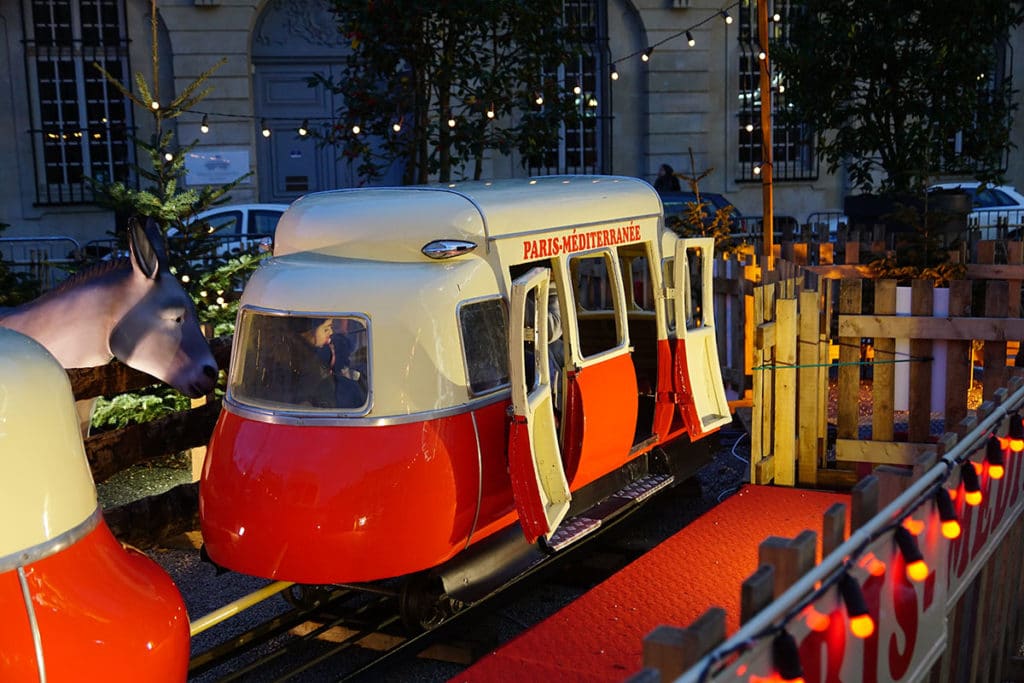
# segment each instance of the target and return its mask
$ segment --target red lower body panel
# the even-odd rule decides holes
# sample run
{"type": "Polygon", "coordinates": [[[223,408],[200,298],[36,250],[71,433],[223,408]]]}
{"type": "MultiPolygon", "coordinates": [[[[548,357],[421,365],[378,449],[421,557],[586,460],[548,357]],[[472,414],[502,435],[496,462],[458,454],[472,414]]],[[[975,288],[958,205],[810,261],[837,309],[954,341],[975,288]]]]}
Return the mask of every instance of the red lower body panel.
{"type": "Polygon", "coordinates": [[[200,512],[204,542],[211,559],[229,569],[247,574],[303,583],[363,582],[405,574],[438,565],[466,547],[473,529],[489,528],[512,508],[504,457],[504,402],[476,411],[476,428],[469,412],[422,422],[380,426],[292,426],[254,421],[223,411],[208,449],[200,489],[200,512]]]}
{"type": "MultiPolygon", "coordinates": [[[[169,576],[153,561],[137,551],[123,549],[102,521],[91,533],[70,547],[23,568],[38,629],[47,681],[183,681],[187,676],[190,642],[188,617],[181,595],[169,576]]],[[[0,679],[6,683],[36,682],[40,679],[28,613],[16,569],[0,575],[0,614],[5,615],[0,644],[0,679]]]]}

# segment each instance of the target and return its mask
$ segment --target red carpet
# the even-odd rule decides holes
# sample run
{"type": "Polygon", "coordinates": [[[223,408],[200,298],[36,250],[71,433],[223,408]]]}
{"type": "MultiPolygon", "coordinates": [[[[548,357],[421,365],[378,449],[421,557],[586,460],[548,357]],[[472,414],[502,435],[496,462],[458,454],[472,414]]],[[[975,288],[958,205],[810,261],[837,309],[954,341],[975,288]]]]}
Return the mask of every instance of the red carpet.
{"type": "Polygon", "coordinates": [[[642,668],[642,639],[659,624],[685,627],[711,607],[720,606],[727,611],[726,626],[728,635],[739,629],[740,584],[757,569],[758,546],[768,536],[794,537],[806,529],[816,532],[820,539],[823,513],[836,502],[848,503],[849,495],[777,487],[747,486],[639,559],[558,612],[489,655],[451,680],[461,683],[524,681],[535,683],[543,681],[619,682],[642,668]]]}

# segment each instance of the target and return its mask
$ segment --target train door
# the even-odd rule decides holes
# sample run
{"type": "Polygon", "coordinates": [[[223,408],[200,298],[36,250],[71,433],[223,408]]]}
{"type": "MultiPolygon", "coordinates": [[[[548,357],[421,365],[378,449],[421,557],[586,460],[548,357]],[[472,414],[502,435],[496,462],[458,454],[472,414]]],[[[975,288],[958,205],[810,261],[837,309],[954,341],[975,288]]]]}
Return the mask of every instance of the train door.
{"type": "Polygon", "coordinates": [[[552,533],[568,512],[571,496],[561,457],[553,405],[550,374],[547,318],[549,279],[549,271],[545,268],[534,268],[512,282],[511,296],[509,348],[513,415],[508,447],[509,469],[514,497],[522,528],[528,542],[552,533]]]}
{"type": "Polygon", "coordinates": [[[696,439],[730,422],[731,414],[726,397],[717,350],[716,334],[713,317],[712,269],[714,241],[710,237],[677,240],[672,273],[674,287],[670,288],[675,323],[674,382],[682,416],[692,439],[696,439]]]}

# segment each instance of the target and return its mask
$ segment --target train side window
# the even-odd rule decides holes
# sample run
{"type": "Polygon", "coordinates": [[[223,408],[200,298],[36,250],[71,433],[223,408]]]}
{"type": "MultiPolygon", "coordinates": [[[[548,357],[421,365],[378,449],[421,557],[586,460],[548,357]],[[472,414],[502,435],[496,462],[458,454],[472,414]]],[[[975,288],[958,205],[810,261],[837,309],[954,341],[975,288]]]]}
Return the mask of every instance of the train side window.
{"type": "Polygon", "coordinates": [[[569,264],[573,287],[573,295],[577,312],[578,334],[581,355],[585,358],[590,357],[617,347],[624,343],[619,331],[618,318],[622,313],[618,309],[618,296],[614,289],[615,282],[610,254],[570,257],[569,264]]]}
{"type": "Polygon", "coordinates": [[[470,391],[472,395],[480,395],[509,384],[507,333],[507,312],[503,301],[499,298],[463,303],[459,310],[460,329],[470,391]]]}
{"type": "Polygon", "coordinates": [[[697,247],[689,247],[686,251],[688,263],[689,281],[685,294],[688,298],[686,300],[686,321],[687,329],[695,329],[703,327],[703,272],[705,255],[703,250],[697,247]]]}
{"type": "Polygon", "coordinates": [[[632,284],[627,291],[627,301],[632,311],[654,311],[654,297],[647,257],[645,255],[634,257],[620,257],[620,264],[624,279],[632,284]]]}
{"type": "Polygon", "coordinates": [[[368,328],[366,319],[360,316],[294,316],[265,313],[247,309],[242,312],[237,333],[236,357],[231,365],[229,385],[233,397],[241,402],[264,408],[287,410],[365,411],[369,394],[368,328]]]}
{"type": "MultiPolygon", "coordinates": [[[[662,264],[662,274],[663,280],[667,289],[674,289],[676,285],[675,281],[674,258],[665,258],[662,264]]],[[[666,326],[669,333],[674,334],[676,327],[676,311],[671,299],[667,298],[663,299],[666,319],[666,326]]]]}

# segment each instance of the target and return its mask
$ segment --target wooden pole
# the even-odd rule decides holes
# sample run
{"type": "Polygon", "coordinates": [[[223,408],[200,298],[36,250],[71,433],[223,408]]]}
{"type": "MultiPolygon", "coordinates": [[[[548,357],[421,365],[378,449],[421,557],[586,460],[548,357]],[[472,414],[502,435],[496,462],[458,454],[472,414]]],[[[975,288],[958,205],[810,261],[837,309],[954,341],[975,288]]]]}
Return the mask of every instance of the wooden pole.
{"type": "Polygon", "coordinates": [[[772,110],[769,43],[768,12],[768,0],[757,0],[758,26],[758,44],[765,58],[759,59],[760,117],[760,122],[762,137],[762,159],[761,170],[763,205],[762,219],[763,235],[763,260],[766,271],[774,271],[773,248],[774,223],[773,192],[773,172],[772,110]]]}

